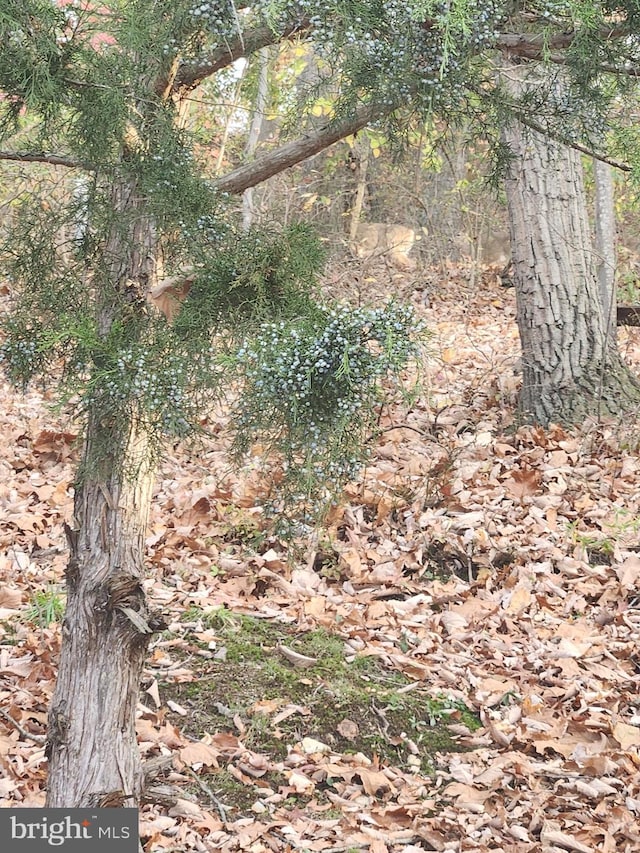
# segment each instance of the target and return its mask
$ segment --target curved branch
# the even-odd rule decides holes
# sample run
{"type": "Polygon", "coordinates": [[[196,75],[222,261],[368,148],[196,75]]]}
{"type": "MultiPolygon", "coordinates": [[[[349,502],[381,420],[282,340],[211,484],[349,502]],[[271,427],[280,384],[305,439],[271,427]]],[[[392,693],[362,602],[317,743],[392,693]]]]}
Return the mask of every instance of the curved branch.
{"type": "Polygon", "coordinates": [[[622,171],[631,172],[632,168],[629,164],[619,161],[613,159],[581,144],[565,137],[561,134],[547,128],[535,121],[517,113],[517,120],[521,123],[545,137],[552,139],[568,148],[572,148],[599,161],[607,164],[622,171]]]}

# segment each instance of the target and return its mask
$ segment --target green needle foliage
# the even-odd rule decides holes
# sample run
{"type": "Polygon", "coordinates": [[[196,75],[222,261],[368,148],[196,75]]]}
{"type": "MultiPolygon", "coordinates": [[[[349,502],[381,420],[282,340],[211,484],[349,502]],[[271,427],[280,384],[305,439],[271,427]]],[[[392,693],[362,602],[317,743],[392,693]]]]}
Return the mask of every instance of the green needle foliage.
{"type": "MultiPolygon", "coordinates": [[[[146,429],[158,454],[168,438],[183,438],[196,433],[211,403],[227,393],[231,382],[238,389],[232,421],[238,457],[258,442],[266,444],[286,472],[283,492],[291,502],[330,485],[337,488],[363,458],[366,441],[370,438],[383,380],[400,372],[416,353],[415,334],[419,330],[410,309],[395,305],[373,311],[324,307],[318,300],[315,283],[324,255],[317,239],[307,226],[297,224],[285,230],[231,232],[215,241],[208,232],[200,249],[200,267],[192,273],[192,286],[173,324],[149,307],[129,318],[124,310],[105,335],[99,331],[92,302],[93,289],[81,263],[61,257],[54,236],[61,227],[51,210],[44,212],[27,202],[17,217],[19,224],[3,248],[9,271],[20,295],[4,324],[5,341],[0,348],[0,360],[11,380],[24,386],[35,379],[54,381],[65,400],[76,400],[79,414],[111,424],[123,434],[133,418],[146,429]]],[[[111,460],[113,447],[96,448],[95,466],[111,460]]]]}
{"type": "Polygon", "coordinates": [[[252,437],[258,436],[268,444],[281,469],[278,479],[278,499],[302,507],[307,515],[316,516],[325,509],[335,486],[352,477],[365,458],[384,393],[391,392],[387,381],[396,383],[407,364],[418,355],[420,334],[423,330],[409,307],[391,302],[381,309],[318,308],[305,316],[263,324],[238,352],[243,391],[237,405],[234,419],[238,430],[234,449],[242,455],[249,450],[252,437]]]}

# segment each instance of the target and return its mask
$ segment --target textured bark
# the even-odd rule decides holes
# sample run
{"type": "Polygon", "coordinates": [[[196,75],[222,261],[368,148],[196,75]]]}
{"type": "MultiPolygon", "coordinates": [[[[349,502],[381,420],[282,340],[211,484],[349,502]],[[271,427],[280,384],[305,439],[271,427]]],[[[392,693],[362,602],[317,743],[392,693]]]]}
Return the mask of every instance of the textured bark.
{"type": "MultiPolygon", "coordinates": [[[[258,55],[259,68],[257,93],[244,154],[244,159],[249,162],[254,160],[255,154],[265,119],[269,86],[269,72],[270,52],[269,48],[262,48],[258,55]]],[[[254,203],[253,187],[249,187],[243,192],[242,205],[242,223],[245,230],[249,229],[254,221],[256,213],[254,203]]]]}
{"type": "MultiPolygon", "coordinates": [[[[142,668],[150,635],[161,626],[157,618],[148,612],[142,585],[143,573],[142,557],[153,478],[142,441],[131,434],[125,453],[130,464],[142,452],[141,467],[136,478],[114,474],[106,479],[86,479],[77,491],[75,502],[75,530],[67,530],[71,554],[67,570],[67,606],[63,627],[63,644],[56,688],[50,710],[48,740],[49,769],[47,807],[61,807],[137,805],[141,792],[142,774],[135,732],[135,714],[142,668]]],[[[104,441],[103,427],[95,423],[89,430],[88,441],[104,441]]]]}
{"type": "Polygon", "coordinates": [[[640,398],[640,387],[620,358],[614,337],[608,330],[603,314],[586,211],[580,154],[549,140],[515,122],[505,133],[505,138],[514,155],[506,185],[510,222],[517,306],[517,319],[522,346],[523,382],[521,405],[524,418],[545,425],[551,422],[578,423],[589,415],[616,415],[637,405],[640,398]]]}
{"type": "Polygon", "coordinates": [[[616,317],[616,297],[615,280],[616,258],[616,235],[612,166],[594,159],[595,195],[595,237],[596,267],[603,313],[609,334],[615,335],[616,317]]]}
{"type": "MultiPolygon", "coordinates": [[[[63,626],[59,672],[50,711],[47,752],[49,759],[47,807],[136,805],[141,792],[142,775],[135,731],[135,715],[141,672],[150,635],[161,627],[161,619],[149,613],[142,585],[144,544],[154,476],[148,442],[133,403],[127,420],[112,419],[112,413],[95,406],[89,417],[80,482],[76,488],[73,525],[67,529],[70,551],[67,573],[67,605],[63,626]]],[[[93,279],[98,301],[98,327],[105,337],[115,321],[125,324],[146,308],[146,293],[155,283],[157,248],[153,223],[143,214],[143,204],[132,182],[114,181],[111,201],[118,215],[105,250],[103,270],[93,279]]]]}
{"type": "Polygon", "coordinates": [[[365,135],[364,140],[360,139],[355,142],[354,147],[357,182],[354,204],[350,212],[349,231],[349,240],[352,244],[356,239],[357,233],[362,213],[367,186],[367,176],[370,147],[368,138],[365,135]]]}
{"type": "Polygon", "coordinates": [[[197,63],[186,63],[180,68],[172,85],[174,96],[181,98],[219,70],[227,67],[240,58],[247,57],[263,48],[274,45],[297,36],[303,36],[310,27],[309,21],[304,18],[297,18],[285,23],[279,31],[268,25],[262,25],[239,34],[235,40],[227,41],[197,63]]]}

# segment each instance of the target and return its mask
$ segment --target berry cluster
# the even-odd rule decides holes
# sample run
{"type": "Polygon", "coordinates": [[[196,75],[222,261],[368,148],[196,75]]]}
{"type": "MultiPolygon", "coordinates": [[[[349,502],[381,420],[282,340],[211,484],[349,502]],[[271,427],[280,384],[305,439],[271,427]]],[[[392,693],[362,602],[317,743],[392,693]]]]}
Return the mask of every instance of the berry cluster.
{"type": "Polygon", "coordinates": [[[13,383],[26,385],[39,370],[42,363],[42,356],[39,352],[37,342],[32,338],[11,338],[0,346],[0,365],[13,383]]]}
{"type": "Polygon", "coordinates": [[[93,387],[89,399],[93,402],[99,402],[102,409],[114,412],[130,411],[135,408],[147,421],[150,428],[162,434],[184,436],[191,431],[195,405],[190,390],[192,377],[184,359],[175,353],[162,353],[152,349],[128,347],[121,350],[109,369],[98,371],[92,382],[93,387]]]}
{"type": "Polygon", "coordinates": [[[410,307],[391,302],[383,308],[373,309],[341,307],[319,312],[308,321],[265,323],[254,337],[237,352],[242,368],[244,386],[235,415],[237,434],[236,449],[245,454],[255,440],[262,439],[271,447],[284,473],[283,490],[290,489],[289,499],[324,502],[321,489],[327,485],[334,489],[354,474],[364,458],[367,440],[373,429],[382,383],[387,377],[395,378],[417,352],[416,335],[421,329],[410,307]]]}

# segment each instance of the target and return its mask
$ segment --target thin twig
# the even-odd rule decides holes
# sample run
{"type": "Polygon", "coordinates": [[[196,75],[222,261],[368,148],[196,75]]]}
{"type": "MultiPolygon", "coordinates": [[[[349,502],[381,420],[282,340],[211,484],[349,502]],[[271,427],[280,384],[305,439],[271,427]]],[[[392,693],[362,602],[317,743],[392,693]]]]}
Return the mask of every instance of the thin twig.
{"type": "Polygon", "coordinates": [[[46,736],[32,734],[25,729],[7,712],[0,708],[0,716],[15,727],[22,736],[39,744],[45,744],[47,739],[46,736]]]}
{"type": "Polygon", "coordinates": [[[190,767],[185,767],[184,770],[195,780],[198,785],[216,806],[222,820],[226,822],[227,820],[227,811],[230,807],[223,804],[215,795],[209,786],[202,780],[198,776],[190,767]]]}
{"type": "Polygon", "coordinates": [[[406,429],[417,433],[424,437],[428,436],[430,434],[423,430],[412,426],[405,423],[389,426],[378,431],[384,433],[395,430],[406,429]]]}

